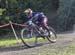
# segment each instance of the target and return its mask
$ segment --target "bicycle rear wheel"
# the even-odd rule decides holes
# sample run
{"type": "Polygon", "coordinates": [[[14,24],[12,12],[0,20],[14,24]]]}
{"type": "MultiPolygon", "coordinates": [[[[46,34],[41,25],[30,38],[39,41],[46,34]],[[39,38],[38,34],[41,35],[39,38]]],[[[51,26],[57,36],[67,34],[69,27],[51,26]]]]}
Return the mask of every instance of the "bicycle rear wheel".
{"type": "Polygon", "coordinates": [[[33,47],[37,45],[37,41],[36,32],[33,28],[29,29],[27,26],[25,29],[24,27],[21,31],[21,39],[24,45],[30,48],[31,47],[33,47]]]}

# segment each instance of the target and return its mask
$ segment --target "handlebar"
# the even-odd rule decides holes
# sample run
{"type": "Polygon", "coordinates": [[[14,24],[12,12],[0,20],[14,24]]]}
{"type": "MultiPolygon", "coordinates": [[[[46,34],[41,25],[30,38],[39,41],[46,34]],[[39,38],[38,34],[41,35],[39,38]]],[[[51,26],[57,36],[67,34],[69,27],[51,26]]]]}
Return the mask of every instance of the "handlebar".
{"type": "Polygon", "coordinates": [[[34,17],[31,18],[31,19],[24,23],[25,24],[29,24],[27,23],[31,24],[34,17]]]}

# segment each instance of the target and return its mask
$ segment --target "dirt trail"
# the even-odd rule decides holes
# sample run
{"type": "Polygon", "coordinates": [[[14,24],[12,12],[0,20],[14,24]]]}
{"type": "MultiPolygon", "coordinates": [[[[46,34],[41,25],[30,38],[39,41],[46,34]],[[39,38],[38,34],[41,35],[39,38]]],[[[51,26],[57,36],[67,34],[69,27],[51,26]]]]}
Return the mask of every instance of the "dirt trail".
{"type": "Polygon", "coordinates": [[[3,48],[5,47],[1,48],[0,49],[0,55],[41,55],[48,54],[46,55],[55,54],[57,53],[52,51],[57,50],[62,50],[63,48],[69,46],[67,45],[71,45],[71,42],[72,44],[75,40],[75,33],[69,33],[67,34],[60,34],[59,33],[58,38],[56,43],[47,44],[41,45],[43,46],[39,46],[32,48],[27,48],[23,46],[20,45],[16,46],[7,47],[3,48]],[[51,51],[50,52],[50,50],[51,50],[51,51]]]}

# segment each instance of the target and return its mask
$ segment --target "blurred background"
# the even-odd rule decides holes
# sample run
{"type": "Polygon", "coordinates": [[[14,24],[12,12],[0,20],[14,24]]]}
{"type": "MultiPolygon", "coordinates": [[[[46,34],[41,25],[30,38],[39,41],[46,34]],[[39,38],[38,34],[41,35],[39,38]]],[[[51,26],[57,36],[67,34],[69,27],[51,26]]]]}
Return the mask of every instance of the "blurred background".
{"type": "MultiPolygon", "coordinates": [[[[22,24],[25,22],[26,22],[26,15],[23,13],[25,9],[30,8],[34,11],[39,11],[44,12],[44,13],[48,18],[48,25],[52,27],[57,31],[55,32],[62,32],[67,31],[75,29],[73,28],[75,23],[75,0],[0,0],[0,25],[8,23],[11,19],[12,22],[14,22],[22,24]]],[[[11,28],[9,25],[8,27],[0,28],[0,34],[3,35],[5,34],[3,33],[7,34],[12,32],[11,28]]],[[[22,27],[14,26],[17,31],[19,31],[21,28],[22,27]]]]}

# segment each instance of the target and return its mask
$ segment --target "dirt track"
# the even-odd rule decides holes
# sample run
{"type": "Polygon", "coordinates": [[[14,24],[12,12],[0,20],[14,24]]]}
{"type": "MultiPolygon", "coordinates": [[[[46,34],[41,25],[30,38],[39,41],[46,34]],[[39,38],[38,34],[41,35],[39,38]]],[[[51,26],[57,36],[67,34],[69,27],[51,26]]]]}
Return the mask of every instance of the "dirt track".
{"type": "MultiPolygon", "coordinates": [[[[20,45],[16,46],[15,44],[15,46],[7,47],[1,47],[0,50],[0,55],[45,55],[43,54],[48,55],[55,55],[59,52],[55,52],[55,50],[59,50],[59,51],[64,49],[62,48],[64,48],[72,44],[73,42],[74,44],[75,38],[75,33],[69,33],[67,34],[60,34],[59,33],[58,38],[56,43],[46,44],[42,45],[32,48],[28,48],[20,45]]],[[[61,54],[62,54],[62,53],[61,52],[61,54]]]]}

